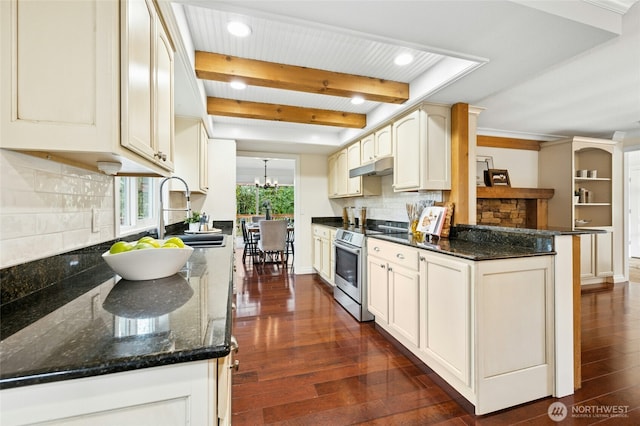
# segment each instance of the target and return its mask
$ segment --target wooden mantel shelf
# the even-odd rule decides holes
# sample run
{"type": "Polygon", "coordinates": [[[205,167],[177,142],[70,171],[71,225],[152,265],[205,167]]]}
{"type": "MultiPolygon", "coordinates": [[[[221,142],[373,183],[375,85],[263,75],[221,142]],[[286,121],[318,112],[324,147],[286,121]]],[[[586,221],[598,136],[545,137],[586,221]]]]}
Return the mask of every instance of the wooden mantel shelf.
{"type": "Polygon", "coordinates": [[[486,187],[478,186],[476,197],[480,199],[549,199],[553,197],[554,193],[554,189],[536,188],[516,188],[505,186],[500,186],[486,187]]]}
{"type": "Polygon", "coordinates": [[[548,199],[552,198],[554,194],[554,189],[534,188],[515,188],[507,186],[495,186],[491,187],[477,187],[476,197],[478,200],[485,199],[524,199],[526,204],[526,227],[532,229],[545,229],[548,224],[548,199]]]}

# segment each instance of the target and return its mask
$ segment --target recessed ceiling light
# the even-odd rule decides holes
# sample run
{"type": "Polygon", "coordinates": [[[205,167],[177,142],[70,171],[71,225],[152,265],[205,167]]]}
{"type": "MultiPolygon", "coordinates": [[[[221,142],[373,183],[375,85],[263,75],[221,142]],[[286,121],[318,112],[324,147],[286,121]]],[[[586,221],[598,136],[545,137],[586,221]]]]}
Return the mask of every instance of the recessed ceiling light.
{"type": "Polygon", "coordinates": [[[357,96],[352,97],[351,99],[351,103],[355,105],[359,105],[363,103],[364,103],[364,98],[361,96],[355,95],[357,96]]]}
{"type": "Polygon", "coordinates": [[[242,90],[246,89],[247,85],[243,82],[238,80],[235,80],[230,82],[230,86],[234,89],[238,90],[242,90]]]}
{"type": "Polygon", "coordinates": [[[412,62],[414,58],[411,54],[407,53],[403,53],[401,54],[400,54],[394,59],[394,63],[399,66],[403,66],[408,64],[412,62]]]}
{"type": "Polygon", "coordinates": [[[237,21],[233,21],[228,23],[227,28],[230,34],[239,37],[245,37],[250,35],[252,31],[250,27],[246,24],[242,22],[237,21]]]}

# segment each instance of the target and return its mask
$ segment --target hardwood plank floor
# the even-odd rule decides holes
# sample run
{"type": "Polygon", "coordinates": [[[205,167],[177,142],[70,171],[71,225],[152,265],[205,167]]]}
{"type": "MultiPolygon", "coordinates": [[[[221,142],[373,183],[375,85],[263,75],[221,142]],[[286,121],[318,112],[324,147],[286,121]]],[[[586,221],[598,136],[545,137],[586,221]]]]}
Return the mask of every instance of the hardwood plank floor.
{"type": "Polygon", "coordinates": [[[275,265],[257,266],[241,264],[241,252],[236,257],[238,274],[234,331],[240,349],[236,357],[240,362],[240,370],[233,374],[232,405],[233,425],[431,425],[465,425],[556,424],[547,414],[550,404],[559,400],[568,407],[568,417],[559,424],[640,425],[640,283],[622,283],[603,290],[582,294],[583,386],[572,395],[558,400],[550,397],[485,416],[474,416],[468,404],[427,367],[401,351],[378,331],[372,322],[359,324],[333,300],[331,288],[315,275],[295,275],[275,265]],[[623,410],[624,417],[612,417],[598,410],[612,410],[623,410]]]}

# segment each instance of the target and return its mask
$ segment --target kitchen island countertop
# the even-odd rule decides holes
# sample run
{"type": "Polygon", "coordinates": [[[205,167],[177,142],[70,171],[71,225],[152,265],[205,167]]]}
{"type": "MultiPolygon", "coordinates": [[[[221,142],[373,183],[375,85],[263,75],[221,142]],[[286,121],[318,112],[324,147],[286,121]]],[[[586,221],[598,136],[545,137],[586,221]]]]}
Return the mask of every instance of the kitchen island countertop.
{"type": "Polygon", "coordinates": [[[23,303],[20,310],[3,309],[3,328],[11,329],[11,322],[21,323],[0,341],[0,389],[72,379],[226,356],[231,350],[232,255],[233,247],[232,237],[228,235],[224,248],[196,248],[185,266],[174,276],[148,281],[128,281],[122,279],[110,270],[106,264],[98,265],[75,279],[51,286],[44,294],[31,296],[28,303],[23,303]],[[77,291],[72,287],[82,287],[81,294],[51,311],[50,306],[53,299],[64,299],[65,294],[77,291]],[[39,318],[23,326],[25,317],[39,318]]]}

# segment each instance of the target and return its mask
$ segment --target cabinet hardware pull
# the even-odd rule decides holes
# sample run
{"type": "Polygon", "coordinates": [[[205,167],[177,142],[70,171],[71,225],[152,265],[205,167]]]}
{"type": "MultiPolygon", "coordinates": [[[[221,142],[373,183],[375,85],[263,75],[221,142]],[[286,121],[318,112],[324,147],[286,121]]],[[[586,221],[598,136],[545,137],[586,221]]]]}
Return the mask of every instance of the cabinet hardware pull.
{"type": "Polygon", "coordinates": [[[374,246],[374,251],[378,252],[379,250],[380,252],[380,248],[376,246],[375,248],[374,246]]]}
{"type": "Polygon", "coordinates": [[[235,353],[237,353],[239,349],[239,346],[237,340],[235,336],[231,336],[230,343],[230,350],[235,353]]]}
{"type": "Polygon", "coordinates": [[[406,258],[402,255],[404,254],[399,253],[395,256],[400,259],[404,259],[406,258]]]}
{"type": "Polygon", "coordinates": [[[385,265],[380,265],[380,266],[383,270],[385,267],[385,265]]]}
{"type": "Polygon", "coordinates": [[[231,370],[237,371],[239,370],[239,366],[240,362],[239,360],[235,360],[231,366],[230,367],[231,370]]]}
{"type": "Polygon", "coordinates": [[[394,270],[390,267],[388,267],[387,269],[388,271],[392,271],[394,270]]]}
{"type": "Polygon", "coordinates": [[[420,256],[419,259],[421,261],[426,261],[426,258],[424,256],[420,256]]]}

